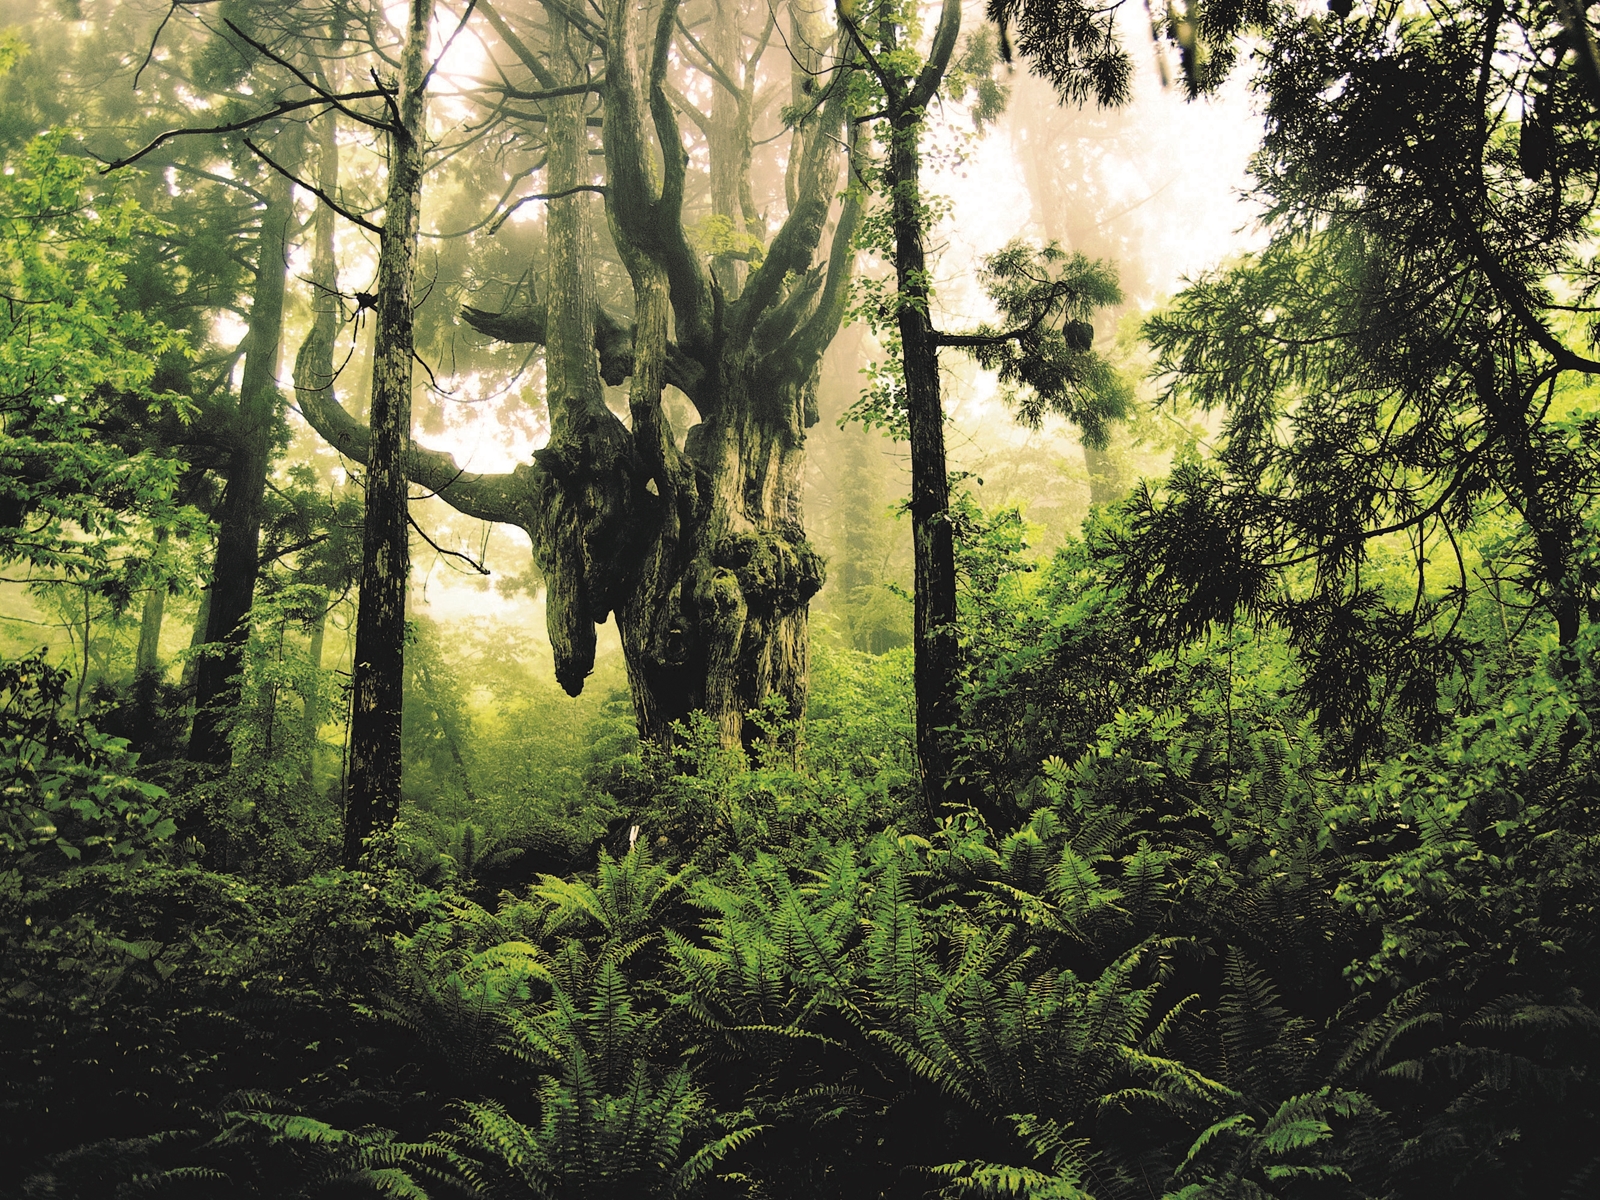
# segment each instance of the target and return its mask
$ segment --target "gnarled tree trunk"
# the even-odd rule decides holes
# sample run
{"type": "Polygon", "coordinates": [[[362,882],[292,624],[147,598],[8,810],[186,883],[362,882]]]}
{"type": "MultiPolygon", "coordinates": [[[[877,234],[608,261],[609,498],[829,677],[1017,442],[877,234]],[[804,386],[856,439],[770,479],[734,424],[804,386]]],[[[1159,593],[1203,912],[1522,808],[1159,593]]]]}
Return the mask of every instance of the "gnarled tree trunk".
{"type": "MultiPolygon", "coordinates": [[[[614,3],[607,12],[605,72],[603,139],[610,234],[634,284],[631,323],[601,310],[594,300],[589,236],[588,129],[581,93],[550,98],[543,107],[548,141],[548,269],[542,297],[512,313],[463,312],[468,323],[500,340],[544,345],[551,438],[530,463],[499,477],[461,472],[447,455],[413,446],[408,465],[412,479],[469,515],[516,524],[528,532],[547,587],[547,615],[558,681],[575,696],[594,665],[595,625],[616,614],[641,735],[659,740],[694,710],[706,710],[729,746],[748,737],[743,714],[778,695],[795,715],[803,714],[807,679],[807,604],[823,582],[823,563],[805,539],[799,497],[805,430],[817,419],[811,390],[818,362],[842,319],[859,199],[852,189],[841,208],[826,264],[813,264],[842,176],[840,112],[826,85],[795,137],[790,216],[756,262],[730,270],[726,253],[709,263],[691,246],[682,223],[686,156],[664,79],[678,5],[670,1],[659,15],[648,54],[637,5],[614,3]],[[702,418],[679,447],[661,405],[669,384],[685,393],[702,418]],[[629,425],[607,410],[602,384],[628,383],[629,425]],[[666,148],[665,163],[652,163],[658,145],[666,148]]],[[[587,78],[575,35],[552,6],[548,60],[536,60],[519,39],[513,47],[546,89],[581,87],[587,78]]],[[[345,454],[365,462],[370,435],[325,393],[302,393],[302,409],[315,428],[345,454]]],[[[760,225],[741,194],[718,199],[715,212],[742,215],[751,234],[760,225]]],[[[747,129],[748,103],[722,105],[721,116],[747,129]]],[[[723,189],[748,190],[735,171],[717,173],[723,189]]]]}

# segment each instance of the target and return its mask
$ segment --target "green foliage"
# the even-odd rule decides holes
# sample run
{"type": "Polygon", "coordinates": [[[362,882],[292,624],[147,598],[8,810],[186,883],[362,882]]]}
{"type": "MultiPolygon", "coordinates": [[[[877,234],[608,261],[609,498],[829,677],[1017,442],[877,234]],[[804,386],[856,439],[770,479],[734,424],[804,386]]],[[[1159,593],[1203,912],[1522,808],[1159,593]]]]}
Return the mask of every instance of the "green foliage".
{"type": "Polygon", "coordinates": [[[969,103],[974,128],[979,130],[999,120],[1010,98],[1010,86],[999,82],[995,77],[999,65],[999,44],[994,31],[987,24],[968,35],[959,55],[946,72],[944,89],[953,99],[969,103]]]}
{"type": "MultiPolygon", "coordinates": [[[[1029,564],[1018,518],[965,509],[963,618],[970,641],[963,767],[1014,816],[1007,828],[961,813],[924,838],[896,827],[912,790],[902,656],[829,650],[819,657],[815,709],[804,739],[786,713],[763,714],[768,737],[747,760],[698,725],[606,774],[625,822],[588,871],[544,875],[483,904],[459,893],[498,851],[483,824],[417,825],[374,851],[368,872],[268,883],[153,859],[140,868],[68,862],[8,909],[4,1012],[9,1046],[49,1068],[20,1074],[6,1103],[83,1114],[29,1151],[30,1194],[99,1195],[136,1176],[294,1195],[345,1187],[411,1194],[805,1195],[844,1187],[895,1196],[1427,1196],[1441,1175],[1460,1196],[1581,1194],[1600,1040],[1594,993],[1592,677],[1585,640],[1578,674],[1538,673],[1502,684],[1496,702],[1361,778],[1341,775],[1303,700],[1293,648],[1271,632],[1234,634],[1175,654],[1139,643],[1100,541],[1070,543],[1047,564],[1029,564]],[[116,1099],[103,1116],[78,1107],[94,1094],[116,1099]]],[[[469,723],[463,762],[483,752],[469,723]]]]}
{"type": "Polygon", "coordinates": [[[328,861],[338,834],[338,814],[310,765],[317,745],[315,731],[308,731],[302,717],[306,703],[325,705],[332,689],[324,672],[312,664],[294,631],[327,594],[318,586],[280,583],[263,589],[253,607],[242,662],[238,700],[221,724],[233,747],[229,768],[220,774],[197,772],[185,764],[171,764],[177,811],[202,845],[212,865],[252,875],[298,880],[328,861]]]}
{"type": "Polygon", "coordinates": [[[138,757],[127,752],[127,742],[61,718],[67,673],[50,666],[41,655],[0,663],[0,852],[0,896],[8,903],[71,863],[118,862],[135,865],[175,832],[175,824],[162,810],[166,795],[160,788],[133,777],[138,757]]]}
{"type": "Polygon", "coordinates": [[[1126,417],[1133,389],[1105,359],[1091,351],[1094,333],[1090,320],[1097,310],[1123,302],[1115,272],[1105,263],[1093,263],[1081,254],[1068,254],[1053,242],[1040,249],[1015,241],[984,260],[978,279],[1000,313],[1003,329],[984,325],[974,331],[972,352],[980,366],[996,372],[1002,385],[1017,389],[1007,396],[1022,423],[1037,429],[1047,411],[1076,423],[1087,445],[1103,449],[1108,437],[1107,424],[1126,417]]]}
{"type": "Polygon", "coordinates": [[[182,339],[142,312],[123,304],[126,270],[142,235],[153,226],[132,202],[109,190],[91,198],[87,192],[88,164],[68,154],[64,134],[40,135],[8,159],[0,184],[0,274],[7,313],[0,334],[0,407],[4,413],[0,458],[5,466],[0,491],[0,558],[25,562],[42,572],[114,579],[125,595],[144,584],[145,560],[126,552],[132,517],[143,517],[159,525],[195,531],[196,514],[174,503],[179,468],[173,461],[146,450],[124,451],[91,432],[124,411],[149,419],[168,411],[186,414],[183,398],[153,385],[157,360],[183,350],[182,339]]]}
{"type": "MultiPolygon", "coordinates": [[[[1260,25],[1271,137],[1259,169],[1278,224],[1266,250],[1194,286],[1148,326],[1174,399],[1226,414],[1215,453],[1187,433],[1172,473],[1040,559],[1020,513],[956,502],[962,681],[954,767],[983,807],[922,823],[906,648],[889,645],[884,550],[851,526],[841,558],[861,621],[814,648],[809,711],[751,713],[751,745],[730,750],[702,717],[640,747],[618,676],[573,705],[535,675],[540,652],[487,625],[416,623],[408,655],[405,820],[351,872],[332,868],[338,790],[315,725],[337,698],[305,635],[349,577],[350,500],[297,471],[268,500],[267,556],[231,720],[232,767],[203,778],[66,715],[67,678],[37,655],[0,666],[0,1195],[875,1197],[1491,1199],[1589,1195],[1600,1176],[1600,946],[1594,470],[1585,322],[1550,281],[1565,272],[1584,305],[1593,114],[1543,15],[1472,8],[1330,16],[1215,3],[1166,10],[1192,89],[1213,85],[1239,28],[1260,25]],[[1481,112],[1472,71],[1493,66],[1481,112]]],[[[153,521],[183,537],[171,471],[97,432],[176,420],[165,380],[188,385],[180,339],[136,318],[182,290],[130,250],[150,227],[108,193],[85,209],[83,172],[40,141],[0,187],[10,229],[14,331],[37,319],[37,368],[77,374],[6,413],[6,446],[61,447],[62,475],[6,474],[43,554],[16,540],[14,555],[75,577],[51,596],[82,628],[82,660],[113,674],[126,601],[158,576],[153,521]]],[[[1021,415],[1066,414],[1092,439],[1126,399],[1086,326],[1118,293],[1108,269],[1050,247],[1011,246],[989,261],[985,280],[1001,320],[967,346],[1022,393],[1021,415]]],[[[1065,91],[1113,97],[1126,81],[1101,11],[999,5],[994,12],[1065,91]]],[[[844,8],[883,55],[884,75],[847,98],[860,118],[919,70],[916,14],[901,4],[844,8]]],[[[989,113],[993,43],[975,38],[949,82],[989,113]]],[[[197,217],[185,271],[224,275],[229,239],[197,217]]],[[[905,301],[887,284],[857,292],[860,315],[891,331],[905,301]]],[[[233,80],[251,61],[219,36],[198,76],[233,80]]],[[[863,412],[891,426],[903,411],[892,366],[863,412]]],[[[138,723],[110,689],[73,710],[138,723]]],[[[881,211],[864,222],[863,244],[885,250],[892,229],[881,211]]],[[[747,250],[707,226],[709,254],[747,250]]]]}
{"type": "MultiPolygon", "coordinates": [[[[864,431],[844,427],[841,432],[843,460],[830,470],[839,484],[831,511],[826,514],[822,534],[827,551],[829,582],[821,597],[811,605],[811,628],[814,645],[833,635],[855,650],[878,655],[910,644],[912,632],[911,598],[894,582],[902,535],[886,517],[892,512],[885,477],[888,466],[885,442],[864,431]]],[[[835,661],[830,651],[814,653],[813,670],[826,670],[835,661]]],[[[881,706],[872,703],[856,710],[878,712],[881,706]]],[[[815,720],[815,684],[810,719],[815,720]]]]}
{"type": "Polygon", "coordinates": [[[714,258],[724,258],[749,262],[754,269],[764,261],[765,247],[761,239],[736,226],[730,217],[719,214],[708,214],[689,231],[694,244],[703,253],[714,258]]]}
{"type": "Polygon", "coordinates": [[[1132,70],[1131,61],[1116,35],[1114,12],[1072,0],[1062,3],[1041,3],[1037,0],[989,0],[985,13],[999,30],[998,55],[1009,64],[1015,51],[1028,61],[1033,72],[1049,80],[1063,102],[1081,104],[1091,98],[1105,108],[1123,103],[1128,96],[1132,70]]]}
{"type": "Polygon", "coordinates": [[[1196,282],[1145,326],[1170,395],[1225,414],[1215,456],[1181,464],[1163,489],[1140,491],[1131,516],[1121,576],[1142,601],[1147,632],[1181,641],[1237,617],[1280,623],[1305,659],[1307,698],[1328,731],[1340,731],[1350,760],[1381,751],[1392,732],[1432,739],[1448,702],[1439,682],[1464,669],[1467,644],[1459,637],[1476,576],[1514,580],[1570,653],[1600,581],[1591,577],[1595,463],[1593,312],[1585,282],[1569,304],[1562,280],[1587,280],[1593,268],[1589,197],[1569,156],[1593,134],[1596,116],[1584,69],[1572,62],[1547,10],[1464,3],[1423,11],[1386,3],[1340,17],[1231,4],[1200,37],[1247,22],[1267,22],[1256,84],[1266,103],[1267,138],[1253,165],[1272,238],[1264,250],[1196,282]],[[1542,139],[1537,163],[1517,151],[1522,128],[1542,139]]]}
{"type": "MultiPolygon", "coordinates": [[[[964,334],[936,334],[937,343],[964,349],[984,368],[997,373],[1007,404],[1022,423],[1037,430],[1047,413],[1061,416],[1077,426],[1086,445],[1102,450],[1108,442],[1110,424],[1128,417],[1133,394],[1131,384],[1109,360],[1093,350],[1094,329],[1091,320],[1098,310],[1120,304],[1123,298],[1113,267],[1067,252],[1053,242],[1040,248],[1015,240],[983,260],[978,279],[1001,317],[999,326],[984,323],[964,334]]],[[[905,304],[925,305],[926,300],[897,289],[890,280],[857,279],[851,318],[867,323],[884,347],[884,358],[864,368],[865,388],[840,422],[859,421],[868,429],[881,429],[899,441],[909,437],[898,316],[905,304]]],[[[864,221],[857,242],[889,255],[887,206],[864,221]]]]}

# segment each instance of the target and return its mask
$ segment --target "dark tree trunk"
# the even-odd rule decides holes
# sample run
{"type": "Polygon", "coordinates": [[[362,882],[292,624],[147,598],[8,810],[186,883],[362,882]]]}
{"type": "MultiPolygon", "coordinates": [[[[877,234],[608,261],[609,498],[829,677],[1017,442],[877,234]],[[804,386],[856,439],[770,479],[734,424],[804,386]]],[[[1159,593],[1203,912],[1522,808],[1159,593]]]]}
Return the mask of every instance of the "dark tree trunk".
{"type": "Polygon", "coordinates": [[[1558,672],[1569,677],[1575,673],[1579,664],[1574,648],[1581,630],[1582,608],[1573,577],[1573,555],[1581,520],[1548,501],[1545,470],[1529,429],[1529,409],[1517,386],[1498,380],[1494,359],[1486,355],[1475,366],[1475,382],[1480,406],[1489,416],[1489,429],[1503,456],[1506,493],[1532,533],[1535,561],[1534,577],[1543,589],[1542,602],[1556,623],[1558,651],[1553,661],[1558,672]]]}
{"type": "Polygon", "coordinates": [[[951,778],[950,732],[959,718],[960,651],[957,622],[957,588],[937,344],[928,314],[929,295],[921,213],[919,141],[922,115],[918,112],[895,119],[890,135],[885,184],[892,198],[897,281],[901,299],[898,320],[902,344],[911,465],[910,511],[914,551],[914,629],[917,750],[924,798],[930,820],[946,801],[951,778]]]}
{"type": "Polygon", "coordinates": [[[805,538],[799,499],[806,428],[817,420],[809,379],[762,379],[749,354],[726,359],[719,385],[700,394],[708,418],[692,430],[682,454],[665,444],[658,469],[671,481],[660,490],[669,503],[645,568],[617,615],[642,736],[658,740],[667,737],[672,723],[702,709],[716,722],[722,744],[733,746],[749,739],[743,715],[776,695],[793,717],[804,713],[808,675],[807,608],[824,579],[823,563],[805,538]]]}
{"type": "Polygon", "coordinates": [[[353,695],[344,835],[344,862],[354,867],[369,836],[392,825],[398,814],[401,795],[401,740],[404,673],[405,607],[409,569],[408,476],[414,324],[413,272],[424,161],[426,54],[434,0],[412,0],[402,58],[397,121],[390,129],[389,174],[379,260],[363,543],[352,682],[353,695]]]}
{"type": "MultiPolygon", "coordinates": [[[[1128,488],[1123,479],[1121,467],[1110,447],[1096,448],[1084,443],[1083,448],[1085,466],[1089,477],[1091,505],[1105,505],[1114,504],[1126,496],[1128,488]]],[[[1113,430],[1121,427],[1113,425],[1113,430]]]]}
{"type": "MultiPolygon", "coordinates": [[[[275,172],[263,185],[269,200],[261,219],[257,267],[239,401],[231,433],[233,447],[226,470],[227,479],[218,515],[218,533],[210,587],[205,642],[217,647],[198,660],[195,672],[195,715],[189,748],[189,759],[227,767],[232,758],[226,714],[237,698],[236,680],[241,670],[249,616],[259,569],[259,540],[275,424],[279,420],[282,400],[277,384],[291,225],[294,221],[291,186],[275,172]]],[[[298,147],[289,147],[288,162],[298,159],[298,147]]]]}
{"type": "MultiPolygon", "coordinates": [[[[930,822],[943,806],[969,798],[957,787],[952,770],[951,734],[959,718],[960,649],[957,622],[957,590],[938,354],[939,342],[929,314],[930,290],[924,241],[925,208],[920,189],[920,141],[924,111],[943,78],[960,28],[959,0],[945,0],[929,57],[914,80],[879,74],[887,99],[888,142],[883,184],[890,201],[897,288],[897,323],[900,336],[911,459],[910,503],[914,556],[914,678],[917,750],[926,815],[930,822]]],[[[879,30],[887,46],[894,43],[895,31],[879,30]]]]}
{"type": "MultiPolygon", "coordinates": [[[[630,393],[634,445],[658,500],[653,543],[618,615],[641,734],[665,739],[673,722],[698,709],[712,717],[724,746],[751,740],[744,714],[776,695],[794,717],[803,716],[808,678],[807,607],[824,578],[822,561],[805,539],[799,500],[805,430],[816,421],[814,386],[816,367],[842,316],[859,196],[852,190],[841,211],[826,269],[811,263],[838,185],[837,110],[830,104],[796,129],[789,215],[760,264],[749,271],[723,258],[704,268],[683,237],[681,220],[685,159],[674,112],[662,85],[667,38],[677,5],[668,3],[658,16],[648,75],[641,74],[642,21],[632,7],[618,4],[608,14],[606,158],[610,185],[607,210],[617,245],[633,281],[636,325],[630,393]],[[680,452],[665,426],[659,398],[666,382],[679,385],[701,414],[680,452]],[[667,153],[659,186],[651,169],[646,117],[667,153]],[[667,341],[669,311],[678,342],[667,341]]],[[[724,96],[713,110],[711,148],[724,162],[747,142],[748,94],[724,96]]],[[[751,221],[742,190],[743,159],[737,171],[712,167],[714,212],[751,221]]],[[[807,28],[810,45],[823,44],[818,28],[807,28]]]]}

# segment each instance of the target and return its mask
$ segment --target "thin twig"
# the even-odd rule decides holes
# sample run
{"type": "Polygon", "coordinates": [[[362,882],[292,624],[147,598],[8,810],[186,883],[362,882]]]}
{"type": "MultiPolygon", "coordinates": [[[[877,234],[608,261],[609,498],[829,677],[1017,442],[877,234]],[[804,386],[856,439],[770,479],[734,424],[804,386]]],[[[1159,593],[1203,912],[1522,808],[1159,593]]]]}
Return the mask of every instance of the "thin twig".
{"type": "Polygon", "coordinates": [[[467,5],[455,29],[446,41],[439,54],[428,68],[424,75],[421,86],[421,90],[425,90],[443,59],[448,53],[454,41],[465,26],[476,6],[478,0],[468,0],[467,5]]]}
{"type": "MultiPolygon", "coordinates": [[[[353,120],[381,130],[388,128],[385,124],[356,111],[345,108],[340,102],[340,97],[324,88],[291,61],[248,35],[233,22],[225,18],[225,23],[235,34],[260,53],[290,72],[304,86],[321,98],[332,103],[353,120]]],[[[374,76],[374,80],[382,91],[382,84],[374,76]]],[[[384,96],[388,100],[388,92],[384,91],[384,96]]]]}
{"type": "Polygon", "coordinates": [[[464,553],[446,549],[441,547],[425,532],[408,511],[407,518],[411,526],[437,553],[462,559],[481,575],[488,576],[493,573],[479,561],[464,553]]]}
{"type": "Polygon", "coordinates": [[[353,223],[381,236],[383,232],[382,227],[361,217],[337,202],[321,188],[306,181],[279,164],[248,138],[243,138],[244,145],[254,153],[273,170],[295,185],[304,189],[317,197],[333,211],[353,223]]]}
{"type": "Polygon", "coordinates": [[[534,201],[550,201],[562,199],[583,192],[591,192],[604,196],[608,194],[608,188],[603,185],[578,185],[560,192],[535,194],[519,198],[487,229],[490,235],[496,234],[514,212],[526,203],[534,201]]]}
{"type": "MultiPolygon", "coordinates": [[[[160,134],[143,148],[131,155],[108,163],[101,167],[100,174],[106,174],[133,164],[169,141],[180,136],[215,135],[237,132],[257,126],[277,117],[308,108],[319,106],[346,111],[341,104],[319,96],[297,101],[283,101],[266,111],[238,121],[212,127],[171,129],[160,134]]],[[[347,94],[337,99],[341,100],[364,99],[388,95],[386,91],[379,90],[347,94]]],[[[359,118],[367,124],[373,123],[367,118],[359,118]]]]}

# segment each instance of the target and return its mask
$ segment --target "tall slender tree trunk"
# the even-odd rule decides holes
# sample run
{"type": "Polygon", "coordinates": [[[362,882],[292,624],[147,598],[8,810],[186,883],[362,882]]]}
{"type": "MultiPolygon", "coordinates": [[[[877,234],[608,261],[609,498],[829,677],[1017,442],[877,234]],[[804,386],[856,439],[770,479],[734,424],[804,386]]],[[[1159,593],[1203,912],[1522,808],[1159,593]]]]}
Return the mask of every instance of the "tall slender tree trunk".
{"type": "MultiPolygon", "coordinates": [[[[159,645],[168,586],[164,580],[146,592],[141,614],[140,634],[135,657],[135,677],[155,674],[159,667],[159,645]]],[[[157,531],[155,553],[158,560],[163,559],[169,534],[165,528],[157,531]]]]}
{"type": "Polygon", "coordinates": [[[309,664],[314,674],[312,684],[303,697],[302,738],[306,748],[303,776],[307,785],[315,781],[322,714],[320,687],[320,674],[324,649],[328,609],[328,598],[324,593],[312,622],[308,655],[309,664]]]}
{"type": "Polygon", "coordinates": [[[434,0],[411,0],[400,74],[397,121],[390,127],[389,174],[379,260],[362,561],[352,682],[353,696],[350,760],[344,831],[344,861],[353,867],[360,858],[364,839],[394,823],[400,808],[405,615],[409,562],[408,477],[414,337],[413,274],[424,163],[426,57],[434,0]]]}
{"type": "MultiPolygon", "coordinates": [[[[188,755],[191,760],[225,766],[232,760],[226,711],[237,692],[233,682],[241,671],[249,616],[259,569],[259,542],[274,430],[283,401],[277,385],[291,226],[294,220],[291,184],[275,172],[263,184],[268,200],[261,219],[256,276],[247,336],[249,340],[234,427],[234,444],[218,519],[218,537],[210,587],[205,642],[222,648],[200,658],[195,669],[195,715],[188,755]]],[[[279,141],[289,164],[299,160],[297,125],[279,141]]]]}
{"type": "Polygon", "coordinates": [[[184,665],[181,677],[181,684],[186,689],[194,687],[200,659],[194,655],[206,642],[212,596],[211,587],[202,590],[189,645],[191,655],[184,665]]]}
{"type": "Polygon", "coordinates": [[[920,189],[921,112],[896,114],[891,126],[885,183],[891,197],[899,303],[898,323],[902,344],[911,462],[910,510],[914,550],[914,629],[917,750],[925,805],[930,820],[946,800],[952,773],[948,731],[957,723],[960,656],[957,623],[957,588],[937,344],[928,311],[929,295],[920,189]]]}
{"type": "MultiPolygon", "coordinates": [[[[1120,464],[1110,447],[1096,448],[1084,443],[1083,454],[1090,485],[1090,504],[1095,505],[1106,505],[1116,503],[1128,493],[1128,485],[1124,482],[1120,464]]],[[[1121,426],[1113,426],[1114,435],[1121,426]]]]}
{"type": "MultiPolygon", "coordinates": [[[[310,400],[330,401],[334,377],[334,344],[341,318],[335,250],[335,213],[325,204],[319,204],[313,218],[312,297],[312,323],[296,356],[292,380],[303,409],[310,400]]],[[[322,118],[318,138],[318,180],[320,188],[330,196],[337,192],[339,159],[335,113],[328,113],[322,118]]],[[[303,737],[306,747],[304,778],[308,785],[315,781],[322,714],[319,676],[304,697],[303,737]]],[[[312,623],[309,653],[310,666],[318,673],[321,669],[330,596],[324,591],[312,623]]]]}
{"type": "MultiPolygon", "coordinates": [[[[926,819],[931,823],[942,806],[968,799],[952,775],[951,733],[959,718],[958,689],[961,657],[957,625],[957,589],[938,353],[941,340],[930,319],[931,290],[925,247],[926,208],[920,190],[920,142],[926,106],[933,100],[951,59],[961,25],[961,0],[944,0],[928,56],[912,78],[888,59],[867,57],[886,99],[882,137],[888,142],[882,184],[889,203],[897,286],[895,319],[900,340],[911,462],[910,508],[914,555],[914,683],[916,714],[916,744],[926,819]]],[[[909,31],[887,13],[879,17],[871,31],[880,51],[898,54],[909,31]]],[[[850,27],[858,40],[869,35],[859,27],[850,27]]]]}
{"type": "Polygon", "coordinates": [[[1548,505],[1541,484],[1538,457],[1530,432],[1527,406],[1514,388],[1498,380],[1493,359],[1486,354],[1476,368],[1476,388],[1481,408],[1489,415],[1489,426],[1501,446],[1509,471],[1513,503],[1533,535],[1537,576],[1546,587],[1543,603],[1556,623],[1559,650],[1554,659],[1556,670],[1568,678],[1576,672],[1579,662],[1573,650],[1581,630],[1583,612],[1572,576],[1573,547],[1578,522],[1548,505]]]}

